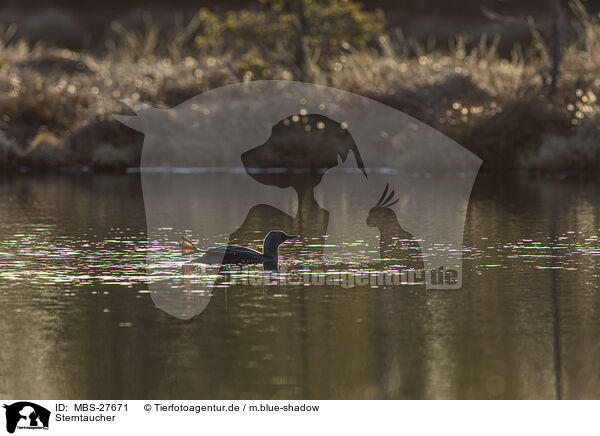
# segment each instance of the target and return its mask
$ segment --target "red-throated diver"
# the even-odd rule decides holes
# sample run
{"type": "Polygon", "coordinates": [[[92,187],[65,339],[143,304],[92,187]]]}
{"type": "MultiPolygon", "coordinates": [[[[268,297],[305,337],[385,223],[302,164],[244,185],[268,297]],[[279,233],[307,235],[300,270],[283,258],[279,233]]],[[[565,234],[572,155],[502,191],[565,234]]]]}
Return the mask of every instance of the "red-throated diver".
{"type": "Polygon", "coordinates": [[[278,247],[287,240],[298,237],[298,235],[288,235],[281,231],[270,231],[266,236],[263,242],[263,252],[234,245],[221,246],[204,250],[200,250],[187,238],[183,236],[180,245],[183,254],[204,253],[201,257],[195,258],[193,262],[208,264],[254,264],[263,263],[266,269],[276,269],[278,261],[278,247]]]}

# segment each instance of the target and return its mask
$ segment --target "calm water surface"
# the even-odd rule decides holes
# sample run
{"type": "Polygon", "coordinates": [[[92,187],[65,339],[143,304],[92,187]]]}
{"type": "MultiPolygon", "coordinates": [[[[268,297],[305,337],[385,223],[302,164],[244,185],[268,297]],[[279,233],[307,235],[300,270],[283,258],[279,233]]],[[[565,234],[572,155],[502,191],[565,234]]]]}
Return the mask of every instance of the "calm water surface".
{"type": "MultiPolygon", "coordinates": [[[[359,286],[347,289],[336,286],[256,286],[235,284],[216,287],[205,312],[184,322],[156,308],[149,294],[145,271],[146,228],[141,187],[138,175],[116,176],[83,175],[23,176],[0,178],[0,398],[142,399],[160,398],[600,398],[600,295],[598,275],[600,256],[600,194],[597,183],[547,179],[478,177],[471,199],[464,235],[463,289],[456,291],[428,291],[418,286],[359,286]]],[[[279,253],[292,265],[302,258],[302,244],[288,244],[279,253]]]]}

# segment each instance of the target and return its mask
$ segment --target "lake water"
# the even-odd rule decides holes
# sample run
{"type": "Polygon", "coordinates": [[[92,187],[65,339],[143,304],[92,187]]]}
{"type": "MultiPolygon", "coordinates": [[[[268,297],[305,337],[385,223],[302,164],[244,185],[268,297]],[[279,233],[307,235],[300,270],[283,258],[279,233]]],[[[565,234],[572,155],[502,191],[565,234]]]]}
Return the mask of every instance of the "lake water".
{"type": "MultiPolygon", "coordinates": [[[[346,288],[325,285],[236,283],[224,272],[203,313],[185,321],[156,308],[149,291],[145,267],[147,242],[145,212],[139,175],[19,175],[0,179],[0,398],[144,399],[149,398],[229,399],[278,398],[332,399],[353,398],[600,398],[600,293],[598,276],[600,256],[600,194],[597,183],[541,178],[478,176],[470,201],[464,233],[463,285],[461,290],[427,290],[422,286],[357,286],[346,288]]],[[[306,242],[299,241],[284,244],[280,251],[283,269],[302,263],[306,242]]],[[[181,271],[189,262],[174,249],[174,260],[181,271]]],[[[262,276],[262,267],[249,267],[251,275],[262,276]]],[[[258,248],[262,234],[247,242],[258,248]]]]}

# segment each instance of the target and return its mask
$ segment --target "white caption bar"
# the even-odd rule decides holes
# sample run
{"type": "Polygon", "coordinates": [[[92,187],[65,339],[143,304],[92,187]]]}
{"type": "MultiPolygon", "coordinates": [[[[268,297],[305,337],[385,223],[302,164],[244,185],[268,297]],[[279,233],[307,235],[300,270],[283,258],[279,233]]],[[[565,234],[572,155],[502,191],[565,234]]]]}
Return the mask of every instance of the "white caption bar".
{"type": "Polygon", "coordinates": [[[278,435],[337,434],[354,435],[400,433],[415,435],[527,435],[536,434],[553,435],[598,433],[597,415],[600,410],[600,401],[559,402],[555,401],[303,401],[182,401],[175,400],[127,401],[77,401],[5,400],[2,419],[3,432],[12,430],[16,436],[40,435],[34,431],[47,427],[43,435],[82,435],[131,434],[142,431],[148,434],[196,434],[200,431],[209,434],[278,435]]]}

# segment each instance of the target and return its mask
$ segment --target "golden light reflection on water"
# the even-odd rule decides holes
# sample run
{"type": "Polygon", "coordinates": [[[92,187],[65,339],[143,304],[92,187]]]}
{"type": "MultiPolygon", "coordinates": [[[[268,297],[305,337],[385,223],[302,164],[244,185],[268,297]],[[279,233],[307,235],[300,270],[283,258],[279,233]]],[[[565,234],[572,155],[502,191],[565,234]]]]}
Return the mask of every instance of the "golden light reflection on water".
{"type": "MultiPolygon", "coordinates": [[[[596,363],[600,357],[600,296],[598,270],[600,216],[597,189],[593,184],[526,179],[504,180],[480,177],[474,189],[465,230],[464,287],[459,291],[426,291],[421,287],[360,286],[344,289],[337,286],[271,285],[240,285],[225,276],[202,314],[184,322],[155,309],[147,290],[145,270],[145,222],[140,187],[136,176],[56,176],[5,178],[0,185],[0,365],[0,395],[4,398],[539,398],[599,398],[600,384],[596,363]]],[[[304,246],[291,244],[281,249],[286,269],[317,269],[324,266],[302,262],[304,246]]],[[[186,280],[185,259],[173,259],[181,280],[186,280]]],[[[252,274],[263,275],[259,267],[252,274]]]]}

